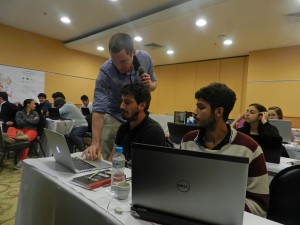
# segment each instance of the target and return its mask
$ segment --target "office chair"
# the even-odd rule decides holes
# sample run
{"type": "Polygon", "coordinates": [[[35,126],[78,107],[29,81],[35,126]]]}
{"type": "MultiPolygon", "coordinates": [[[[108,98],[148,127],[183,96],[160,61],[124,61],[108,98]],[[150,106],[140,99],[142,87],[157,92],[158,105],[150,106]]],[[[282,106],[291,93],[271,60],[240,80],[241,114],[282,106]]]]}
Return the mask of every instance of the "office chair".
{"type": "Polygon", "coordinates": [[[300,215],[299,211],[300,201],[300,196],[299,192],[300,188],[300,165],[296,165],[284,169],[277,174],[276,174],[270,184],[270,196],[269,209],[267,214],[267,218],[274,221],[284,224],[291,225],[299,225],[300,221],[300,215]]]}
{"type": "Polygon", "coordinates": [[[9,151],[13,151],[15,152],[14,165],[18,164],[17,163],[18,157],[18,155],[21,149],[28,147],[31,147],[31,142],[27,141],[16,141],[16,142],[11,144],[4,142],[3,137],[2,129],[0,129],[0,148],[2,151],[2,157],[0,161],[0,165],[1,165],[5,157],[5,156],[9,154],[9,151]]]}

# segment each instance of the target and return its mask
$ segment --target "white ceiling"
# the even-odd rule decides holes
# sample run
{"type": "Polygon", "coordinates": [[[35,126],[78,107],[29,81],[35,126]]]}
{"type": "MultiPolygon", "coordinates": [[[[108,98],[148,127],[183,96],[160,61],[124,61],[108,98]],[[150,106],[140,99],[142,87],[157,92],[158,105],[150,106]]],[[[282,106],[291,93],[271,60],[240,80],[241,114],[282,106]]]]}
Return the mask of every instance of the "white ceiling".
{"type": "Polygon", "coordinates": [[[108,58],[110,54],[107,50],[108,40],[116,32],[126,32],[133,36],[137,34],[143,37],[143,42],[135,44],[136,48],[147,50],[151,55],[155,65],[171,64],[209,59],[248,55],[250,51],[273,48],[300,45],[300,16],[287,17],[286,14],[300,12],[300,0],[160,0],[120,0],[114,3],[107,0],[0,0],[0,23],[63,41],[67,47],[80,51],[108,58]],[[233,39],[233,45],[224,47],[221,42],[220,34],[233,39]],[[207,26],[200,28],[195,25],[195,21],[200,18],[207,19],[207,26]],[[72,22],[68,25],[63,24],[59,21],[61,16],[69,16],[72,22]],[[163,48],[152,50],[143,45],[153,43],[164,46],[163,48]],[[100,52],[95,49],[99,44],[106,48],[104,52],[100,52]],[[174,50],[175,54],[171,56],[165,53],[170,48],[174,50]]]}

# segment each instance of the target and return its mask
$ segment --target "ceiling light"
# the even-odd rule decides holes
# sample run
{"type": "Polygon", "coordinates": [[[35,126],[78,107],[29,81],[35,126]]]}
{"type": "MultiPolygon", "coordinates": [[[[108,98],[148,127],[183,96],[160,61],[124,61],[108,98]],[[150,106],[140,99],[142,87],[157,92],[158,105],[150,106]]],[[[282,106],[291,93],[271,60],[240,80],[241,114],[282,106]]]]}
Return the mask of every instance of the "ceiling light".
{"type": "Polygon", "coordinates": [[[231,41],[233,40],[228,39],[224,40],[223,44],[226,45],[230,45],[234,42],[231,41]]]}
{"type": "Polygon", "coordinates": [[[134,40],[139,42],[143,40],[142,37],[138,36],[137,35],[134,39],[134,40]]]}
{"type": "Polygon", "coordinates": [[[168,49],[167,54],[171,55],[175,53],[174,52],[173,50],[169,50],[168,49]]]}
{"type": "Polygon", "coordinates": [[[98,45],[97,50],[102,51],[104,51],[104,47],[100,46],[99,47],[98,45]]]}
{"type": "Polygon", "coordinates": [[[200,27],[205,26],[207,22],[205,21],[207,20],[201,19],[200,19],[196,21],[196,25],[200,27]]]}
{"type": "Polygon", "coordinates": [[[67,17],[61,17],[61,19],[60,19],[62,22],[67,24],[71,22],[71,20],[67,17]]]}

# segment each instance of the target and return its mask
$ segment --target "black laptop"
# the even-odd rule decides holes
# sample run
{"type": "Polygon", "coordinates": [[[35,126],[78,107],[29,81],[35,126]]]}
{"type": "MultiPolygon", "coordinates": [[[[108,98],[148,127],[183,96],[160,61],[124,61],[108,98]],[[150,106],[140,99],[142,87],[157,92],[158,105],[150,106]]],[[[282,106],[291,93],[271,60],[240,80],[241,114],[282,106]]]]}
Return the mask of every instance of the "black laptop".
{"type": "Polygon", "coordinates": [[[61,118],[60,115],[59,108],[51,107],[53,108],[49,108],[48,111],[49,113],[48,118],[54,120],[59,120],[61,118]]]}
{"type": "Polygon", "coordinates": [[[243,221],[248,171],[249,158],[216,154],[174,149],[165,147],[133,143],[131,148],[132,150],[132,206],[131,211],[132,215],[140,219],[152,221],[163,224],[182,225],[218,224],[229,225],[241,225],[243,221]]]}
{"type": "Polygon", "coordinates": [[[180,144],[184,135],[191,131],[195,130],[199,130],[200,128],[200,127],[193,125],[178,123],[169,122],[167,123],[169,132],[170,138],[171,141],[176,144],[180,144]]]}
{"type": "Polygon", "coordinates": [[[84,116],[90,115],[91,113],[89,109],[90,108],[81,107],[81,111],[84,116]]]}
{"type": "Polygon", "coordinates": [[[282,137],[278,136],[278,137],[269,136],[251,135],[250,135],[261,147],[263,151],[266,162],[275,163],[279,164],[280,162],[281,153],[282,149],[282,137]]]}

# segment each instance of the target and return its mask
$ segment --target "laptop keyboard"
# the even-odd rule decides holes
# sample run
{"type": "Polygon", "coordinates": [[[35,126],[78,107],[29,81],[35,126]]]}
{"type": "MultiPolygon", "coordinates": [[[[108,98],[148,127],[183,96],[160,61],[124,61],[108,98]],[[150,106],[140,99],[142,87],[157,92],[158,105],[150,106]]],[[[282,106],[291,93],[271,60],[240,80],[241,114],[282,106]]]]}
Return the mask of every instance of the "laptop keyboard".
{"type": "Polygon", "coordinates": [[[77,170],[83,170],[95,168],[96,167],[78,158],[74,157],[75,158],[72,158],[74,165],[77,170]]]}

